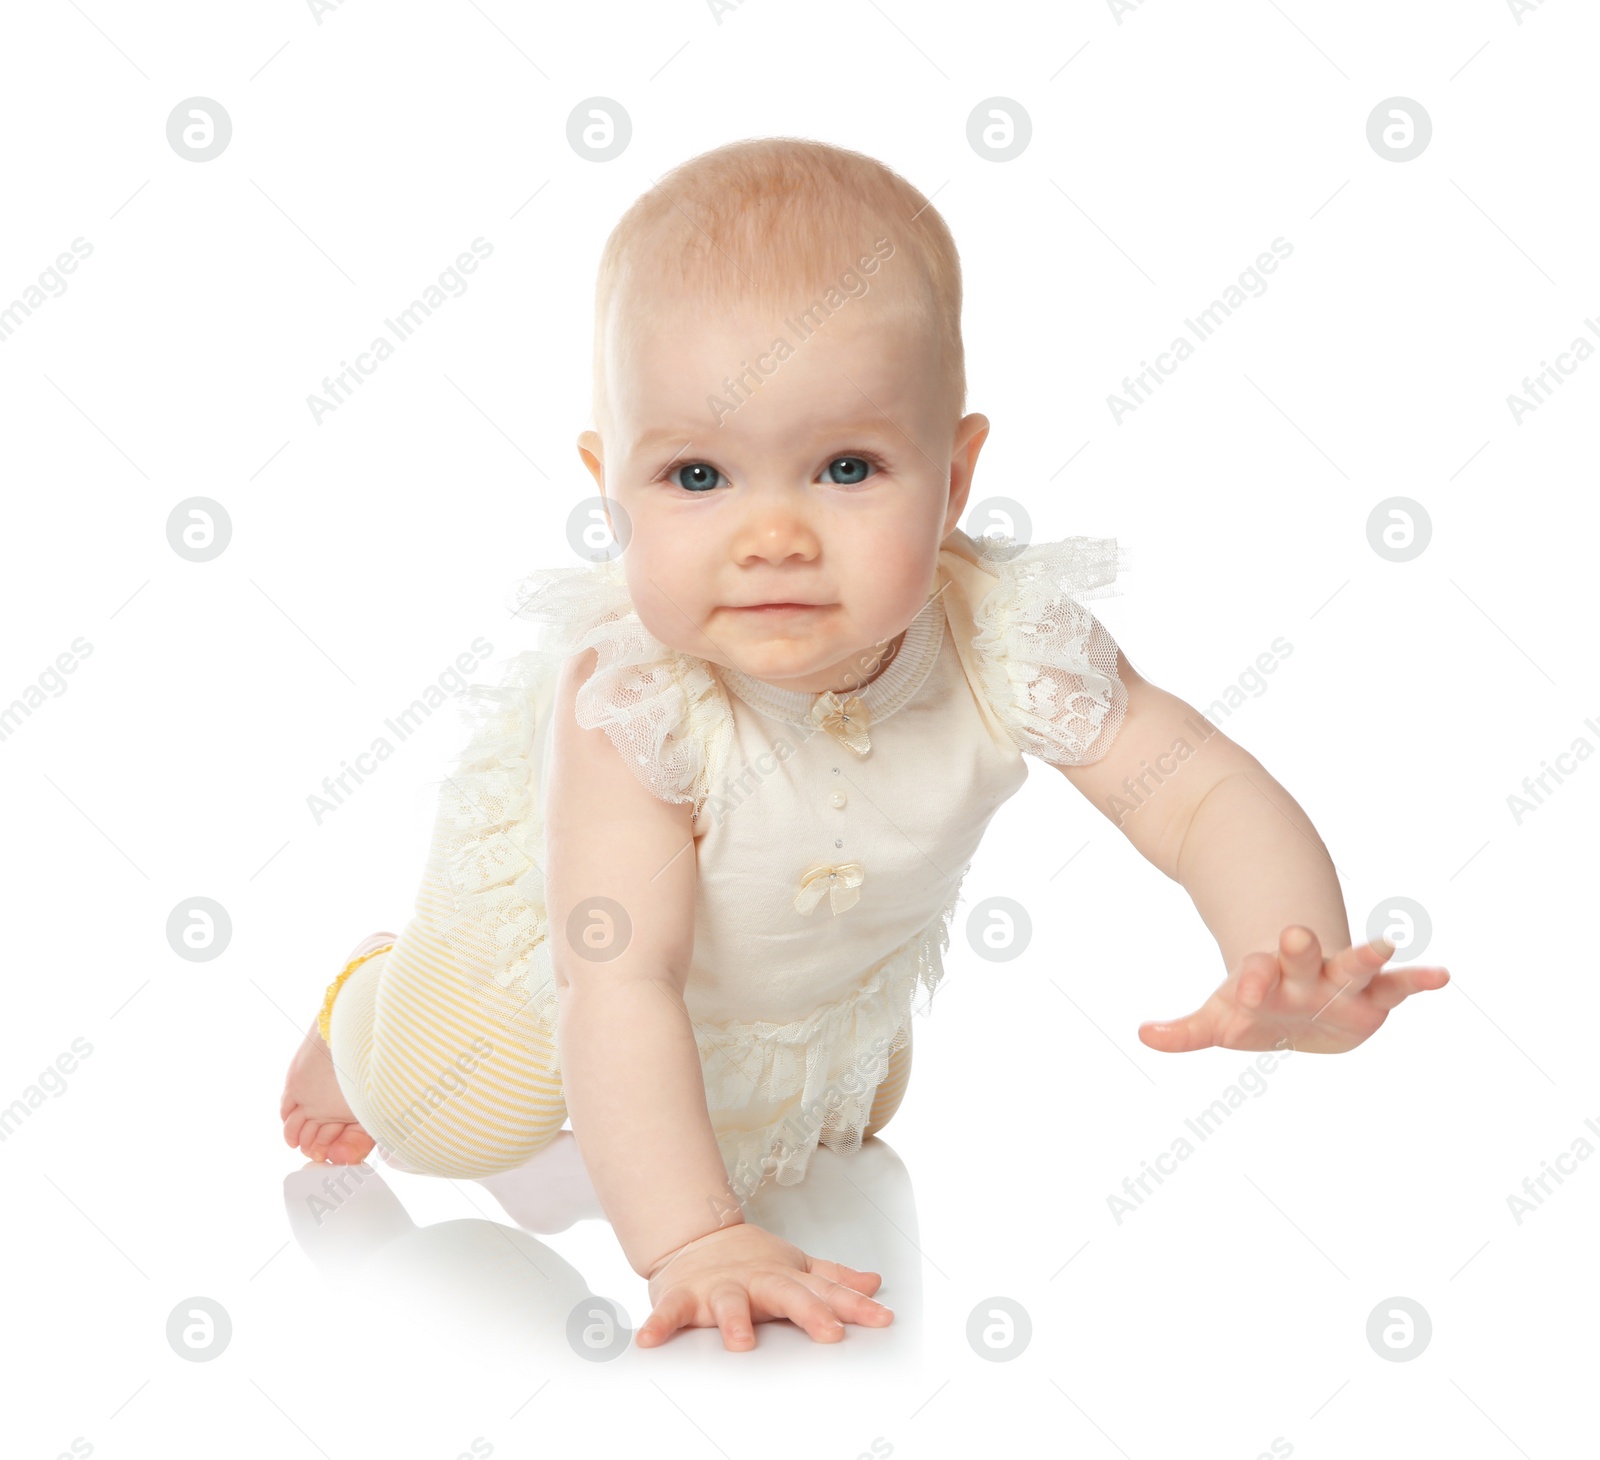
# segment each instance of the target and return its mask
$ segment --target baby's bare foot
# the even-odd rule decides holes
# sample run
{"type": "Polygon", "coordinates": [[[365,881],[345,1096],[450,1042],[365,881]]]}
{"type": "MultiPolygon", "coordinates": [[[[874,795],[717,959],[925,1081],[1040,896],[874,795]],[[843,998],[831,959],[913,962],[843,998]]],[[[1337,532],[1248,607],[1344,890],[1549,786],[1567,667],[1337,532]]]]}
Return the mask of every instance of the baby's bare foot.
{"type": "Polygon", "coordinates": [[[352,1165],[364,1161],[376,1144],[358,1123],[340,1088],[328,1046],[323,1040],[314,1021],[289,1066],[280,1109],[286,1144],[296,1147],[312,1161],[352,1165]]]}
{"type": "MultiPolygon", "coordinates": [[[[375,1141],[360,1127],[339,1085],[330,1052],[315,1020],[291,1062],[280,1107],[286,1144],[299,1148],[311,1161],[358,1165],[375,1148],[375,1141]]],[[[397,941],[395,933],[380,932],[369,935],[349,955],[351,961],[397,941]]]]}

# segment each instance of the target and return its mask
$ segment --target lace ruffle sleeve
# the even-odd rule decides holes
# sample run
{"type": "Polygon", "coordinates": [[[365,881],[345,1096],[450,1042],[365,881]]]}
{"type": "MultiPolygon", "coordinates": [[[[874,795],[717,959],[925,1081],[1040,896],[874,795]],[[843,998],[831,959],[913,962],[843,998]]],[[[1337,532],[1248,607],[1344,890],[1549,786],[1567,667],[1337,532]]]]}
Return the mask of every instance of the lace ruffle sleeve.
{"type": "Polygon", "coordinates": [[[981,565],[1000,580],[973,606],[975,663],[983,692],[1019,749],[1055,765],[1079,765],[1097,760],[1109,750],[1126,712],[1126,689],[1117,673],[1118,645],[1083,601],[1114,593],[1117,575],[1132,565],[1115,538],[1074,537],[1020,547],[1010,539],[982,536],[971,539],[981,565]]]}
{"type": "Polygon", "coordinates": [[[597,651],[597,665],[576,695],[575,716],[583,729],[602,728],[632,771],[654,795],[670,802],[688,802],[698,820],[721,752],[733,733],[731,713],[719,682],[705,661],[669,648],[646,630],[632,601],[621,567],[613,561],[594,565],[540,570],[525,577],[519,586],[519,616],[541,624],[540,652],[555,664],[592,647],[597,651]]]}

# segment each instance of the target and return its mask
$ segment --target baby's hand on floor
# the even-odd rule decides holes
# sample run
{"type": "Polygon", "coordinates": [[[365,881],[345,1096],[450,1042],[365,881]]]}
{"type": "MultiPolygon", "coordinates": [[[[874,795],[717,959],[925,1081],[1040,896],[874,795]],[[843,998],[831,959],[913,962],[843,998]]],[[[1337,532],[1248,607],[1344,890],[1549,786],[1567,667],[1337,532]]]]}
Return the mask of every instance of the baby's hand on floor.
{"type": "Polygon", "coordinates": [[[1215,1045],[1244,1051],[1288,1048],[1298,1052],[1335,1053],[1352,1049],[1378,1030],[1392,1008],[1414,993],[1441,988],[1449,981],[1448,971],[1439,967],[1418,967],[1379,973],[1394,946],[1386,941],[1353,946],[1325,960],[1313,931],[1293,924],[1281,933],[1278,953],[1251,953],[1195,1014],[1173,1021],[1149,1021],[1140,1026],[1139,1037],[1147,1046],[1165,1052],[1187,1052],[1215,1045]]]}
{"type": "Polygon", "coordinates": [[[844,1337],[842,1321],[882,1326],[892,1322],[893,1312],[868,1296],[881,1286],[881,1276],[816,1257],[757,1225],[741,1221],[691,1241],[657,1266],[648,1279],[653,1312],[635,1335],[640,1347],[661,1344],[680,1327],[719,1326],[725,1350],[747,1350],[755,1346],[754,1323],[788,1318],[819,1342],[836,1342],[844,1337]]]}

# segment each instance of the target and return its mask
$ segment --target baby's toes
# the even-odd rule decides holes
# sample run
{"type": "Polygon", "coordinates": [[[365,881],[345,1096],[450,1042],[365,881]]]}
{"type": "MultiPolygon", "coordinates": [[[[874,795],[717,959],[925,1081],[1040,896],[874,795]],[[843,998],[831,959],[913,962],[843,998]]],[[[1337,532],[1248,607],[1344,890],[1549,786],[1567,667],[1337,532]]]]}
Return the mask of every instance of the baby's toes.
{"type": "Polygon", "coordinates": [[[302,1132],[299,1144],[301,1151],[312,1161],[324,1161],[326,1151],[343,1131],[346,1123],[342,1121],[332,1121],[318,1122],[308,1121],[302,1132]]]}
{"type": "Polygon", "coordinates": [[[283,1113],[285,1142],[291,1147],[300,1147],[300,1136],[308,1124],[305,1112],[296,1105],[283,1113]]]}
{"type": "Polygon", "coordinates": [[[352,1123],[346,1125],[341,1133],[328,1147],[325,1159],[334,1164],[359,1164],[374,1150],[375,1142],[360,1126],[352,1123]]]}

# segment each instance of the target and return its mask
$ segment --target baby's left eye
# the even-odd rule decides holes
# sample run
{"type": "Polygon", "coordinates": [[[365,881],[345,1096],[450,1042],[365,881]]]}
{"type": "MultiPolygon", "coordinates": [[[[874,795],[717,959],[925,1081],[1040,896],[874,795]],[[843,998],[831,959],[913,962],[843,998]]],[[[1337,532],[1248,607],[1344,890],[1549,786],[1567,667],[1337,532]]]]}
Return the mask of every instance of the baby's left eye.
{"type": "Polygon", "coordinates": [[[835,484],[844,485],[854,485],[868,478],[877,468],[873,462],[864,457],[856,455],[847,455],[834,459],[825,470],[835,484]]]}

